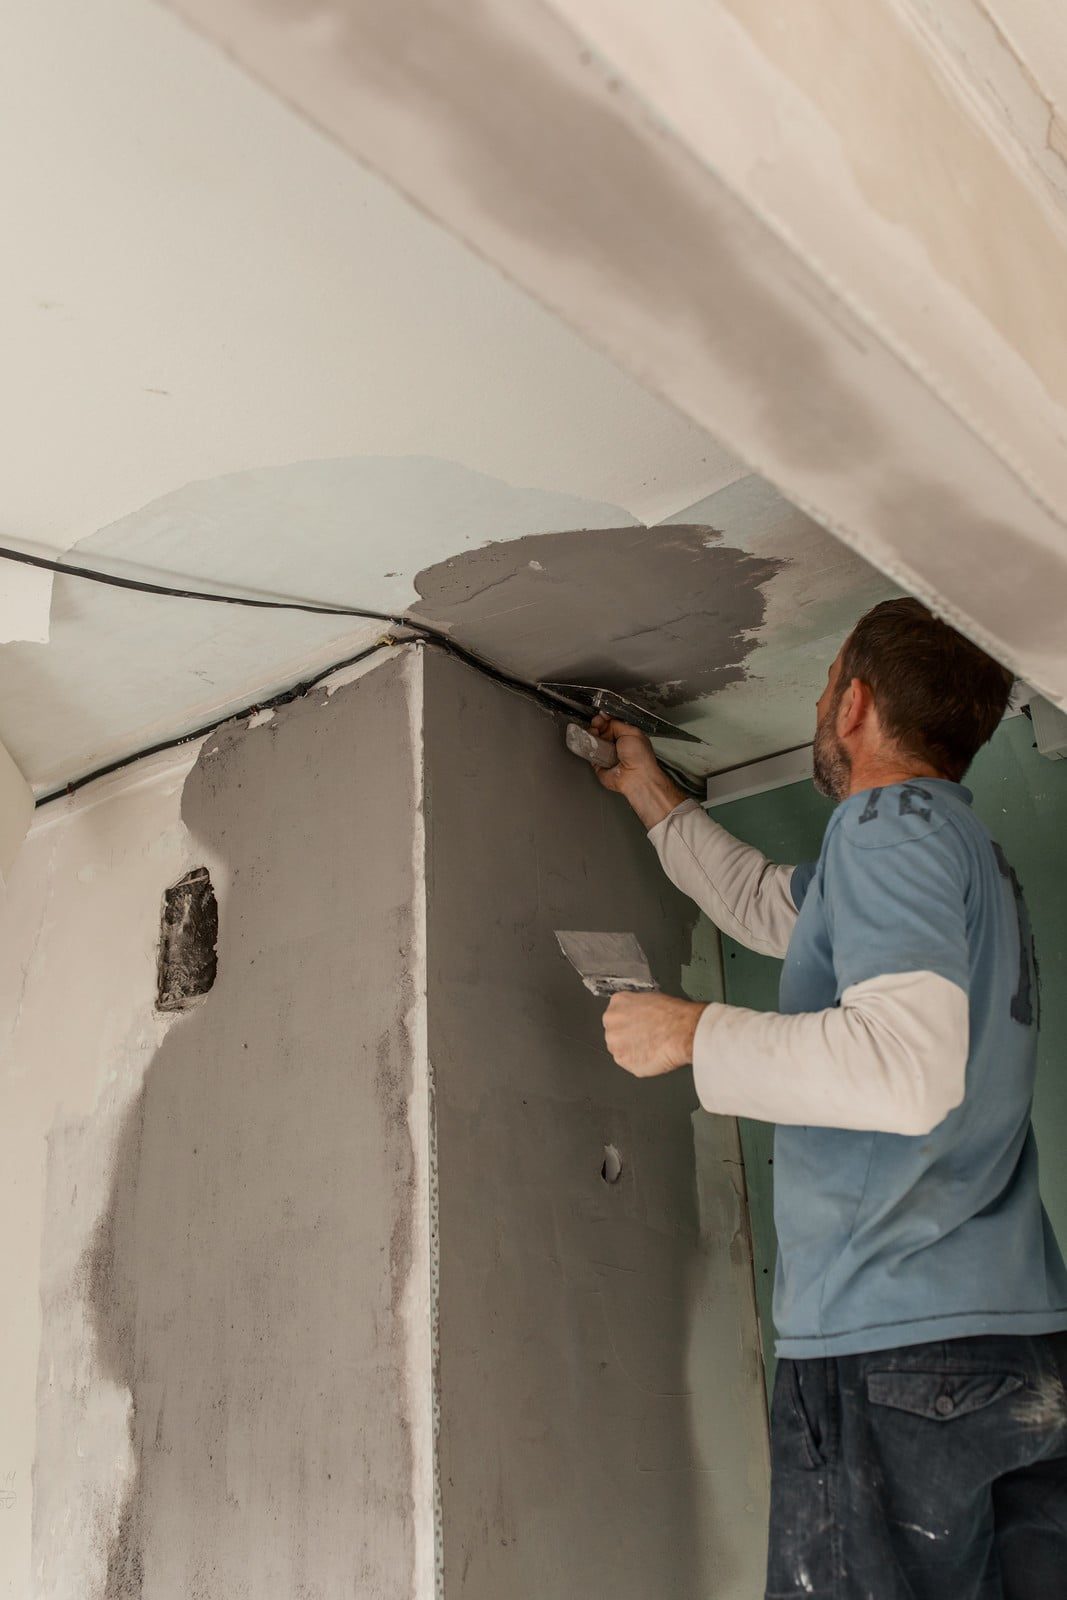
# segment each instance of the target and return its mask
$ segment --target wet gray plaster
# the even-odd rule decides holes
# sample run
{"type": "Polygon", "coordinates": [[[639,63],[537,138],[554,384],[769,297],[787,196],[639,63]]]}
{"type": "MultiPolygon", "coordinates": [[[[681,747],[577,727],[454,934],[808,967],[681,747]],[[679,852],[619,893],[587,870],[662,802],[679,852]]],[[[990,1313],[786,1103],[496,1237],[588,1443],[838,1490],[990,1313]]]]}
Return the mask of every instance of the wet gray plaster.
{"type": "MultiPolygon", "coordinates": [[[[79,1600],[200,1600],[412,1595],[413,1535],[410,1421],[400,1303],[411,1255],[413,1157],[405,1107],[412,1080],[412,1046],[404,1022],[412,998],[414,770],[408,707],[409,661],[393,659],[346,689],[296,703],[256,730],[233,724],[208,741],[184,789],[181,815],[226,891],[221,896],[217,982],[198,1008],[174,1021],[124,1119],[111,1164],[108,1199],[79,1270],[44,1307],[40,1404],[44,1407],[71,1297],[86,1299],[95,1361],[85,1387],[108,1380],[129,1393],[133,1474],[118,1518],[106,1498],[74,1515],[96,1518],[104,1586],[79,1600]]],[[[54,1143],[44,1254],[69,1238],[78,1162],[91,1130],[75,1127],[54,1143]]],[[[67,1473],[73,1506],[83,1493],[71,1455],[83,1431],[70,1416],[48,1436],[60,1459],[38,1461],[42,1477],[67,1473]]],[[[42,1526],[35,1558],[49,1565],[55,1533],[42,1526]]]]}
{"type": "Polygon", "coordinates": [[[585,682],[626,692],[652,707],[684,703],[745,678],[743,663],[765,614],[764,586],[785,563],[726,544],[713,526],[674,524],[651,528],[577,529],[496,542],[457,554],[418,573],[414,582],[420,598],[411,613],[448,627],[463,644],[524,678],[585,682]]]}
{"type": "Polygon", "coordinates": [[[572,927],[635,932],[662,987],[679,994],[696,910],[670,886],[630,811],[563,748],[560,726],[547,713],[434,651],[425,659],[429,1046],[435,1075],[440,1226],[440,1465],[445,1600],[525,1600],[591,1595],[640,1600],[656,1595],[746,1600],[762,1586],[765,1527],[764,1403],[747,1262],[735,1269],[739,1210],[725,1161],[735,1153],[732,1123],[702,1116],[703,1210],[697,1194],[691,1073],[641,1083],[615,1068],[603,1047],[601,1002],[588,993],[558,948],[554,929],[572,927]],[[604,1182],[605,1148],[622,1157],[618,1182],[604,1182]]]}

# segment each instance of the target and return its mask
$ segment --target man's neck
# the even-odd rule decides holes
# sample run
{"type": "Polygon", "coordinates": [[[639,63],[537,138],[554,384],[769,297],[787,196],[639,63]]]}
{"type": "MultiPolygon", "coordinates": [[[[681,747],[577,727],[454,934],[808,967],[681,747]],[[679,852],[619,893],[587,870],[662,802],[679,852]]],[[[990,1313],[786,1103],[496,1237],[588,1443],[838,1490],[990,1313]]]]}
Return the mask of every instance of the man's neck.
{"type": "Polygon", "coordinates": [[[940,778],[945,776],[929,765],[917,762],[902,764],[869,763],[854,765],[850,777],[849,796],[877,787],[887,787],[894,784],[940,778]]]}

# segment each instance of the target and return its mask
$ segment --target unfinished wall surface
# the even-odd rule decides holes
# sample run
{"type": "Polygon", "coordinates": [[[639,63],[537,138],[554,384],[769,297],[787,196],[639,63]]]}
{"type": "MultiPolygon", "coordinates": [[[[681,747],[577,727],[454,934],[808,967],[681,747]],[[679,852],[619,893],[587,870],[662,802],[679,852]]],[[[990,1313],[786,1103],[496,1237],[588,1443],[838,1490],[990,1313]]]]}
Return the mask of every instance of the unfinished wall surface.
{"type": "MultiPolygon", "coordinates": [[[[1034,1121],[1039,1146],[1043,1198],[1060,1241],[1067,1244],[1067,1078],[1062,1068],[1067,1042],[1067,859],[1063,845],[1067,816],[1067,761],[1051,762],[1036,753],[1030,721],[1021,716],[1006,721],[978,756],[965,782],[973,792],[975,810],[997,839],[1020,878],[1031,914],[1040,969],[1040,1043],[1034,1121]]],[[[780,861],[815,859],[831,808],[806,782],[715,808],[713,816],[725,827],[780,861]]],[[[767,1124],[743,1122],[742,1126],[765,1349],[773,1366],[769,1291],[775,1260],[771,1162],[773,1129],[767,1124]]],[[[764,1009],[775,1009],[780,964],[725,940],[726,997],[732,1003],[764,1009]]]]}
{"type": "Polygon", "coordinates": [[[734,1124],[699,1113],[689,1073],[642,1083],[616,1069],[602,1044],[602,1004],[585,991],[555,945],[556,927],[634,931],[664,989],[680,992],[695,913],[668,883],[630,811],[562,748],[559,726],[541,710],[434,652],[426,660],[428,1029],[435,1093],[440,1224],[440,1472],[445,1596],[475,1600],[529,1600],[595,1594],[642,1600],[653,1594],[745,1600],[762,1591],[766,1495],[765,1423],[734,1124]],[[621,1176],[609,1185],[601,1171],[609,1144],[622,1156],[621,1176]]]}
{"type": "Polygon", "coordinates": [[[0,1593],[8,1600],[327,1600],[355,1593],[370,1600],[539,1600],[587,1593],[751,1600],[762,1584],[767,1482],[766,1429],[736,1126],[699,1114],[688,1074],[643,1085],[613,1067],[602,1042],[601,1010],[556,949],[554,929],[570,925],[635,931],[665,989],[689,983],[693,910],[671,889],[631,814],[565,751],[553,717],[439,652],[406,647],[277,711],[225,725],[192,750],[144,764],[39,813],[0,909],[6,958],[0,978],[5,1117],[0,1128],[0,1200],[18,1222],[0,1246],[9,1294],[0,1323],[0,1397],[7,1423],[0,1466],[0,1593]],[[178,981],[161,984],[160,918],[178,981]],[[603,1175],[609,1145],[622,1167],[603,1175]]]}
{"type": "MultiPolygon", "coordinates": [[[[46,1164],[41,1231],[33,1207],[21,1206],[28,1238],[39,1243],[41,1299],[35,1445],[21,1385],[16,1490],[27,1499],[33,1461],[33,1568],[19,1531],[8,1594],[76,1600],[175,1600],[179,1597],[429,1595],[432,1583],[428,1249],[418,867],[417,662],[401,657],[329,697],[322,691],[259,726],[233,725],[207,740],[170,816],[159,847],[160,812],[117,799],[118,830],[102,804],[103,848],[93,852],[92,829],[56,819],[18,862],[27,898],[9,904],[22,987],[1,1013],[14,1028],[4,1063],[22,1114],[3,1128],[5,1147],[27,1147],[26,1169],[46,1164]],[[219,899],[218,976],[194,1009],[165,1024],[152,1013],[162,892],[190,862],[208,865],[219,899]],[[56,1097],[57,1059],[78,1039],[70,1096],[56,1097]],[[65,831],[80,828],[78,848],[66,848],[65,831]],[[85,995],[87,967],[102,997],[85,995]]],[[[24,1387],[29,1330],[24,1327],[18,1369],[24,1387]]]]}

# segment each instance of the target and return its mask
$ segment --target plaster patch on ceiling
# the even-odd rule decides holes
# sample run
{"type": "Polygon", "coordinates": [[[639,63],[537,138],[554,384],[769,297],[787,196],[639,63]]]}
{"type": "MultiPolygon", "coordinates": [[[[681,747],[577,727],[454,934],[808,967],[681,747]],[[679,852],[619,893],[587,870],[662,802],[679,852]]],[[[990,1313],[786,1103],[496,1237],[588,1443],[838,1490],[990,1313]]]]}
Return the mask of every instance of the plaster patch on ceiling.
{"type": "Polygon", "coordinates": [[[708,764],[715,770],[763,757],[809,740],[814,726],[814,705],[825,682],[827,669],[854,622],[872,605],[900,592],[890,581],[780,495],[766,480],[751,475],[678,513],[679,524],[710,521],[723,530],[723,537],[754,555],[783,563],[780,573],[765,587],[766,611],[743,675],[710,700],[703,698],[675,708],[676,719],[702,737],[715,758],[708,764]]]}
{"type": "MultiPolygon", "coordinates": [[[[465,643],[526,676],[584,677],[644,698],[711,743],[713,769],[754,759],[805,740],[827,665],[857,614],[890,591],[885,580],[756,476],[746,476],[653,529],[632,522],[619,506],[507,483],[450,461],[407,455],[301,462],[189,484],[80,543],[79,559],[130,574],[252,593],[294,596],[432,618],[465,643]]],[[[55,584],[51,643],[0,645],[0,734],[36,788],[46,791],[114,759],[220,719],[372,645],[384,624],[209,605],[135,595],[59,577],[55,584]]]]}
{"type": "Polygon", "coordinates": [[[414,579],[420,598],[411,613],[449,628],[463,644],[527,679],[580,681],[624,691],[650,706],[674,706],[717,691],[745,676],[744,662],[765,612],[764,585],[784,566],[781,560],[756,556],[724,542],[716,527],[673,523],[654,528],[581,529],[531,536],[470,550],[420,571],[414,579]]]}

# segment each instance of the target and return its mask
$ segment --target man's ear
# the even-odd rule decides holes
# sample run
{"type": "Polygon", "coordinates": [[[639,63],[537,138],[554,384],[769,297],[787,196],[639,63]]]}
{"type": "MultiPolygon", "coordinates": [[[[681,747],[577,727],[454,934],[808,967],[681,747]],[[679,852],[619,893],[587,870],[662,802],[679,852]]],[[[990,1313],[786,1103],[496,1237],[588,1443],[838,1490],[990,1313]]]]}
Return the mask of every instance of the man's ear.
{"type": "Polygon", "coordinates": [[[846,738],[857,732],[873,710],[873,697],[869,687],[860,678],[852,678],[841,699],[837,721],[837,732],[839,737],[846,738]]]}

